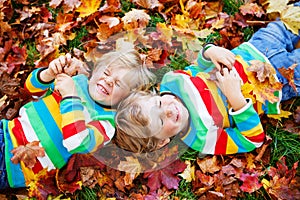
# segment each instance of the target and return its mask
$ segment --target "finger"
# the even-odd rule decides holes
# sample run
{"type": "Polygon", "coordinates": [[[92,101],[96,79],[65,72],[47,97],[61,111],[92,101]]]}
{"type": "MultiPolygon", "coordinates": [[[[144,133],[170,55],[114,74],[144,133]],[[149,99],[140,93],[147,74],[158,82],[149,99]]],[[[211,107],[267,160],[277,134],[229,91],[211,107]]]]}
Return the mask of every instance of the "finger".
{"type": "Polygon", "coordinates": [[[219,72],[221,69],[221,67],[219,63],[214,60],[212,60],[213,63],[218,70],[219,72]]]}
{"type": "Polygon", "coordinates": [[[223,75],[226,76],[229,74],[229,69],[225,67],[223,69],[223,75]]]}
{"type": "Polygon", "coordinates": [[[220,71],[217,71],[215,75],[216,75],[217,80],[219,81],[223,79],[223,77],[220,71]]]}

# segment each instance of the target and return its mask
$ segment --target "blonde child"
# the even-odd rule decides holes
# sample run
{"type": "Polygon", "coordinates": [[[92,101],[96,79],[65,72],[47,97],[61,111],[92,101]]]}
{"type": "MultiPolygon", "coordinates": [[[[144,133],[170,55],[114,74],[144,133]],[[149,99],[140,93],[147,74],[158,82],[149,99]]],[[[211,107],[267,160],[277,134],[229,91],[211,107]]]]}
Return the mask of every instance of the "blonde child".
{"type": "Polygon", "coordinates": [[[75,153],[88,153],[96,150],[107,143],[113,137],[115,130],[114,115],[115,117],[115,108],[122,99],[128,96],[131,91],[141,86],[149,83],[153,76],[143,65],[137,52],[133,50],[126,51],[117,51],[104,54],[100,59],[92,73],[90,79],[85,75],[82,74],[71,77],[79,68],[74,67],[75,60],[69,56],[61,56],[50,63],[48,68],[42,68],[34,70],[26,80],[25,87],[32,95],[41,97],[36,101],[27,103],[20,110],[18,117],[10,121],[3,119],[1,122],[1,127],[0,131],[2,140],[1,145],[1,165],[0,184],[1,188],[10,187],[25,187],[32,180],[33,175],[46,168],[49,170],[63,167],[67,162],[71,155],[75,153]],[[45,150],[45,155],[37,157],[34,166],[26,167],[23,162],[15,164],[12,161],[18,162],[21,155],[13,155],[12,150],[22,145],[25,145],[34,141],[39,141],[41,147],[45,150]]]}

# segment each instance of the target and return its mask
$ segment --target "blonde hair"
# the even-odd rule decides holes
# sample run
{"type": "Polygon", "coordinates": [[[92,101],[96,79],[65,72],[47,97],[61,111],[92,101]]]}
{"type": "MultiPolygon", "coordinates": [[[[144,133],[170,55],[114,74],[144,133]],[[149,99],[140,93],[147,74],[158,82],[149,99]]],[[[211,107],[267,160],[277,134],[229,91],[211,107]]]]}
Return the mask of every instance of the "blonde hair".
{"type": "Polygon", "coordinates": [[[130,89],[135,89],[144,90],[149,88],[155,81],[155,75],[151,72],[149,70],[143,62],[140,55],[137,51],[133,49],[128,49],[130,50],[124,50],[112,51],[107,53],[103,55],[98,59],[94,69],[92,73],[96,73],[100,70],[102,70],[108,67],[116,67],[125,68],[129,69],[128,75],[133,78],[131,79],[133,84],[134,82],[134,86],[130,89]]]}
{"type": "Polygon", "coordinates": [[[144,96],[154,95],[153,93],[142,91],[131,92],[131,94],[119,104],[115,118],[116,126],[116,133],[113,141],[121,148],[135,153],[150,152],[156,150],[158,146],[160,140],[153,137],[147,137],[151,135],[151,131],[148,127],[149,121],[149,117],[144,115],[141,111],[142,107],[136,102],[144,96]]]}

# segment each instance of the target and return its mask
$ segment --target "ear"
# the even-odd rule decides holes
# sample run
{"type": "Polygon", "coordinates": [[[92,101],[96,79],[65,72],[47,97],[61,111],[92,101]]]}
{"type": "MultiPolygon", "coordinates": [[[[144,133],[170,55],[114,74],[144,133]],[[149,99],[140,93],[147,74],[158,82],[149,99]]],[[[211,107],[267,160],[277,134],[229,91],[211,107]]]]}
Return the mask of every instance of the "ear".
{"type": "Polygon", "coordinates": [[[163,147],[170,142],[170,138],[166,138],[168,139],[164,139],[160,140],[157,146],[157,149],[159,149],[163,147]]]}

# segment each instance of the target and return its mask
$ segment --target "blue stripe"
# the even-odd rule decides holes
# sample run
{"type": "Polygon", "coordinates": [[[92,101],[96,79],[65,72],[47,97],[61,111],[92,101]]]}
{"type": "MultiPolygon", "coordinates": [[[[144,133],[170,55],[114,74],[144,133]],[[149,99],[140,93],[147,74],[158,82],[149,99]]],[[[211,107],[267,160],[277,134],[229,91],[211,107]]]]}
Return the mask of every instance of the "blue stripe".
{"type": "Polygon", "coordinates": [[[254,149],[255,147],[256,149],[255,145],[254,145],[241,135],[239,131],[234,128],[226,128],[226,131],[228,135],[234,142],[237,146],[238,147],[238,151],[237,153],[249,152],[249,151],[254,149]]]}
{"type": "Polygon", "coordinates": [[[254,112],[252,115],[248,117],[248,119],[243,121],[243,122],[238,123],[237,126],[241,132],[243,131],[247,131],[253,129],[253,127],[257,126],[258,125],[260,121],[258,117],[254,112]],[[255,124],[253,123],[254,121],[255,123],[255,124]]]}
{"type": "MultiPolygon", "coordinates": [[[[62,132],[61,131],[52,117],[51,113],[48,108],[44,102],[44,101],[33,102],[33,106],[35,110],[31,109],[29,109],[36,113],[28,113],[28,116],[35,116],[39,117],[41,121],[40,120],[39,126],[43,126],[46,131],[46,133],[44,133],[40,132],[39,128],[35,126],[36,121],[31,121],[32,126],[34,126],[35,131],[40,140],[39,134],[46,134],[50,137],[51,141],[45,141],[41,140],[42,146],[45,147],[45,150],[50,150],[50,152],[46,152],[50,158],[57,156],[51,154],[51,149],[47,148],[46,149],[48,142],[53,143],[56,147],[60,153],[63,158],[65,163],[66,163],[68,159],[71,155],[67,150],[62,144],[63,138],[62,132]],[[37,111],[43,111],[43,113],[41,114],[37,113],[37,111]]],[[[48,98],[53,98],[51,97],[45,97],[48,98]]],[[[54,109],[59,109],[57,108],[51,108],[54,109]]]]}

